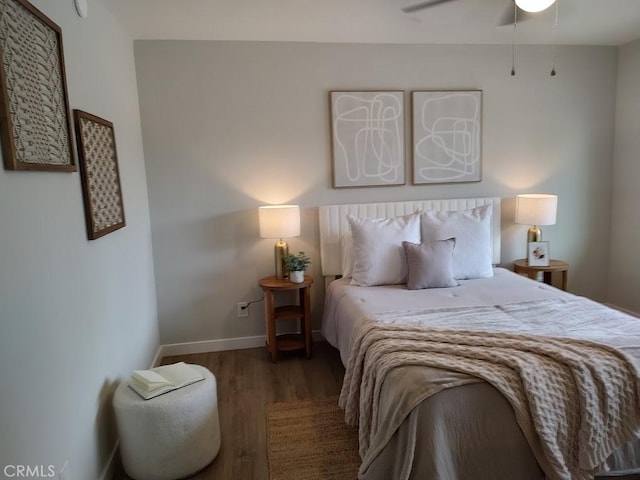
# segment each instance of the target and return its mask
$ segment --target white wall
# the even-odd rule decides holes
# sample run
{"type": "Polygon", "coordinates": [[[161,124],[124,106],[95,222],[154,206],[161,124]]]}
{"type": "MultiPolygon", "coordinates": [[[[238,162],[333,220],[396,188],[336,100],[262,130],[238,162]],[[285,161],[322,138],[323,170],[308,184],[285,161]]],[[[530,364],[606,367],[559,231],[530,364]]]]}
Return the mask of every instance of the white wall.
{"type": "Polygon", "coordinates": [[[132,42],[100,1],[91,1],[88,19],[78,18],[71,0],[37,0],[32,3],[62,27],[70,105],[114,122],[127,227],[95,241],[87,241],[79,173],[23,172],[0,171],[0,377],[2,381],[0,407],[0,469],[8,465],[52,465],[58,470],[68,459],[70,480],[100,479],[116,440],[110,397],[117,382],[135,369],[149,366],[159,343],[149,215],[132,42]]]}
{"type": "Polygon", "coordinates": [[[617,108],[615,122],[615,145],[613,187],[613,204],[611,220],[611,260],[609,274],[609,300],[613,303],[636,312],[640,312],[640,298],[638,294],[640,283],[640,252],[637,247],[640,243],[640,192],[638,188],[640,184],[640,97],[637,92],[640,81],[640,39],[620,48],[619,57],[617,92],[617,108]]]}
{"type": "MultiPolygon", "coordinates": [[[[135,50],[150,201],[161,340],[165,343],[264,335],[262,305],[252,306],[249,319],[236,319],[236,302],[261,298],[257,280],[273,273],[272,241],[258,238],[257,206],[267,203],[299,202],[303,210],[302,237],[289,240],[292,249],[303,249],[315,260],[311,273],[319,277],[317,210],[318,204],[487,195],[503,196],[503,264],[524,256],[527,227],[513,225],[514,196],[522,192],[551,192],[559,194],[558,225],[543,228],[544,238],[551,241],[552,256],[570,261],[569,287],[574,292],[605,299],[609,240],[607,228],[610,207],[617,50],[609,47],[559,47],[556,77],[549,77],[552,54],[550,47],[518,47],[516,77],[509,77],[511,52],[508,46],[439,46],[234,42],[136,41],[135,50]],[[333,90],[382,89],[461,89],[483,89],[483,182],[468,184],[352,189],[332,189],[328,91],[333,90]]],[[[313,289],[316,324],[321,310],[323,289],[319,281],[313,289]]]]}

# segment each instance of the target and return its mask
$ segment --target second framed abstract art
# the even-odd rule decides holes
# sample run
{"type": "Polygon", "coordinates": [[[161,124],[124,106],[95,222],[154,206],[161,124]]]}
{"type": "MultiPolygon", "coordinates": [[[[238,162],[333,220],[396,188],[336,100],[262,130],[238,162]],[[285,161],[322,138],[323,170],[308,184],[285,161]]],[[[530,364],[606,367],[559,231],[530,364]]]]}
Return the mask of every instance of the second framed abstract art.
{"type": "Polygon", "coordinates": [[[413,149],[413,184],[423,184],[470,182],[481,181],[481,145],[482,91],[412,91],[413,149]]]}

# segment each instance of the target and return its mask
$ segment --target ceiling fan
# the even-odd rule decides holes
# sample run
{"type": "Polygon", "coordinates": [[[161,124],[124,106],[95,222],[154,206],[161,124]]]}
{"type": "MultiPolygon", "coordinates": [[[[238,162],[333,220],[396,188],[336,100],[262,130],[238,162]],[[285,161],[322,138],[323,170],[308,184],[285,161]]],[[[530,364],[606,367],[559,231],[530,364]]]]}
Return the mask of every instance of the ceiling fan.
{"type": "MultiPolygon", "coordinates": [[[[518,22],[524,21],[534,17],[536,13],[543,11],[550,7],[556,0],[511,0],[515,5],[515,9],[517,12],[517,18],[518,22]]],[[[402,8],[403,13],[412,13],[441,4],[451,2],[457,0],[427,0],[402,8]]],[[[514,24],[514,9],[510,4],[498,23],[499,26],[510,25],[514,24]]]]}

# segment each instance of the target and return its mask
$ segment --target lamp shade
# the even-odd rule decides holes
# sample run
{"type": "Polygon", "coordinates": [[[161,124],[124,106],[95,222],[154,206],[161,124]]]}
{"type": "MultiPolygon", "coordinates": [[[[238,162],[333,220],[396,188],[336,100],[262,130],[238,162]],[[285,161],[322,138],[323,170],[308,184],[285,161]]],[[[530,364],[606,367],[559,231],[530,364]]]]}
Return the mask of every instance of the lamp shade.
{"type": "Polygon", "coordinates": [[[516,5],[521,9],[525,11],[533,13],[542,11],[546,9],[552,5],[556,0],[515,0],[516,5]]]}
{"type": "Polygon", "coordinates": [[[283,238],[296,237],[300,235],[300,213],[298,205],[274,205],[272,206],[265,206],[259,207],[259,219],[260,237],[265,238],[283,238]]]}
{"type": "Polygon", "coordinates": [[[558,199],[556,195],[546,194],[523,194],[516,197],[516,207],[515,222],[519,224],[534,225],[552,225],[556,224],[557,204],[558,199]]]}

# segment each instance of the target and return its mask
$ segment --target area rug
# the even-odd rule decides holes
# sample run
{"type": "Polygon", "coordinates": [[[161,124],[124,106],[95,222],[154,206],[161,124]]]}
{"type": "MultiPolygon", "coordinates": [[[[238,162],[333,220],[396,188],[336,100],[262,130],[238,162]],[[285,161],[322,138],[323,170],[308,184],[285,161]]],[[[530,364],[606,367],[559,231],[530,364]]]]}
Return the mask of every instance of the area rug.
{"type": "Polygon", "coordinates": [[[343,411],[337,406],[337,397],[328,400],[273,403],[266,405],[268,462],[271,480],[355,480],[361,461],[358,452],[358,429],[345,424],[343,411]]]}

